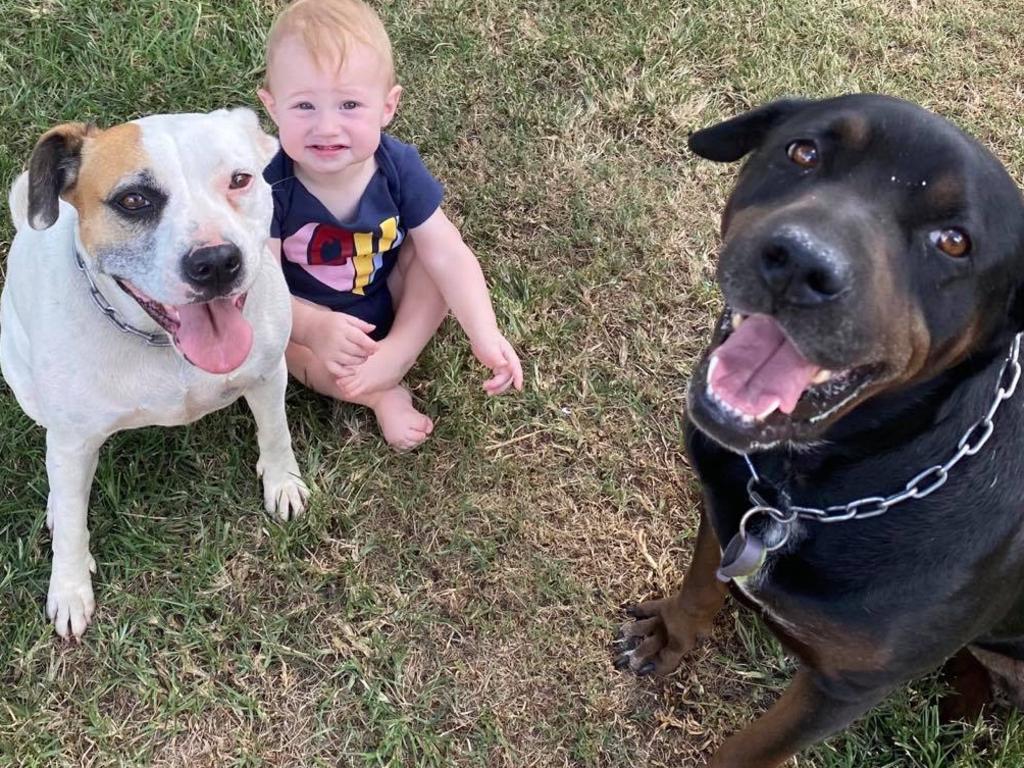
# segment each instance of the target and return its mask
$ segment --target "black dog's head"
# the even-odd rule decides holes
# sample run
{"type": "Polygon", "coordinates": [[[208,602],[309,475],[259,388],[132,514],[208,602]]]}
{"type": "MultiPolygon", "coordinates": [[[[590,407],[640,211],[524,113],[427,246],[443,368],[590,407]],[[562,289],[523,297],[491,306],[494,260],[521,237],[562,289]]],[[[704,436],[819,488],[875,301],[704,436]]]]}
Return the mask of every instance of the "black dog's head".
{"type": "Polygon", "coordinates": [[[820,101],[778,101],[693,134],[689,147],[700,156],[722,162],[736,161],[751,152],[723,214],[718,280],[727,306],[716,333],[692,377],[688,395],[689,411],[696,425],[718,442],[743,452],[782,443],[809,443],[821,437],[832,424],[869,398],[929,379],[1022,325],[1018,288],[1024,283],[1024,200],[1003,167],[989,152],[946,120],[910,103],[878,95],[855,95],[820,101]]]}

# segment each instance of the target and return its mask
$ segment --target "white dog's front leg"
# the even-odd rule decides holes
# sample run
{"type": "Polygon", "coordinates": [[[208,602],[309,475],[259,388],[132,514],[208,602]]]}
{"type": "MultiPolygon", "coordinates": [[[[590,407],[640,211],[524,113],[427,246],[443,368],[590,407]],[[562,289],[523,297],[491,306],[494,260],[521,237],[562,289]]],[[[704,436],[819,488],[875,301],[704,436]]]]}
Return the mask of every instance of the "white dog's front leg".
{"type": "Polygon", "coordinates": [[[293,451],[284,406],[284,399],[287,382],[287,368],[283,358],[275,372],[245,391],[245,398],[255,417],[259,450],[257,473],[262,477],[265,509],[283,521],[296,517],[304,510],[309,491],[300,476],[299,470],[293,451]]]}
{"type": "Polygon", "coordinates": [[[103,438],[87,440],[49,430],[46,435],[46,463],[49,486],[47,521],[51,529],[53,557],[46,612],[62,638],[81,637],[92,617],[95,605],[91,583],[91,573],[95,572],[95,563],[90,553],[87,514],[90,489],[97,464],[98,454],[103,438]]]}

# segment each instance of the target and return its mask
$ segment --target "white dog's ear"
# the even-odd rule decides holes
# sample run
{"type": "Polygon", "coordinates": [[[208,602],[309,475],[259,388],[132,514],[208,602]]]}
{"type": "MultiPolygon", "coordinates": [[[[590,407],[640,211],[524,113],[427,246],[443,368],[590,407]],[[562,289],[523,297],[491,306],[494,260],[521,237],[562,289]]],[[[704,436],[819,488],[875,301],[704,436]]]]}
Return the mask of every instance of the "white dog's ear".
{"type": "Polygon", "coordinates": [[[277,152],[279,147],[277,139],[263,131],[256,113],[251,109],[244,107],[229,109],[229,116],[239,124],[252,136],[254,143],[257,147],[264,165],[268,163],[277,152]]]}
{"type": "Polygon", "coordinates": [[[35,146],[29,162],[28,222],[35,229],[47,229],[57,220],[59,208],[58,198],[74,186],[77,181],[83,147],[88,137],[97,131],[95,126],[83,123],[67,123],[55,127],[44,133],[35,146]]]}

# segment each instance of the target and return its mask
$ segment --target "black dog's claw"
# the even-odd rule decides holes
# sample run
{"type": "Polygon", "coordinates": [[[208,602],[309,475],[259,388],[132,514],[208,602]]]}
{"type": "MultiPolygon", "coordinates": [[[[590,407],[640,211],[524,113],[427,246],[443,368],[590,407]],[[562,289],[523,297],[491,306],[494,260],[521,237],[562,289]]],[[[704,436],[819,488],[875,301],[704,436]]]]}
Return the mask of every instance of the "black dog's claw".
{"type": "Polygon", "coordinates": [[[624,609],[625,614],[629,616],[634,619],[638,619],[645,618],[644,614],[641,611],[639,606],[635,604],[628,604],[624,609]]]}
{"type": "Polygon", "coordinates": [[[641,641],[641,638],[637,636],[627,636],[622,629],[617,634],[612,642],[613,645],[623,650],[623,652],[635,650],[639,645],[641,641]]]}
{"type": "Polygon", "coordinates": [[[614,659],[613,665],[617,671],[622,671],[626,670],[629,666],[629,658],[625,654],[614,659]]]}
{"type": "Polygon", "coordinates": [[[655,668],[655,664],[652,662],[647,662],[637,670],[636,674],[641,677],[646,676],[654,672],[655,668]]]}

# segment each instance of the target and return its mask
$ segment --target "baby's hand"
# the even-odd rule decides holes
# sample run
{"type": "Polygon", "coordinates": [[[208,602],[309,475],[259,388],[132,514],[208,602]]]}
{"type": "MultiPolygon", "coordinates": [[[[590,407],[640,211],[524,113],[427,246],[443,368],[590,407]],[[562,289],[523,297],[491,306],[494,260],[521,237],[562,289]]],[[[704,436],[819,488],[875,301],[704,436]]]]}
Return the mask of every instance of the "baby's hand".
{"type": "Polygon", "coordinates": [[[523,387],[523,374],[520,361],[512,345],[496,329],[491,333],[472,342],[472,351],[478,360],[495,374],[482,385],[489,395],[497,395],[503,393],[511,386],[520,392],[523,387]]]}
{"type": "Polygon", "coordinates": [[[310,347],[314,354],[323,362],[326,369],[335,377],[339,377],[345,368],[361,364],[377,350],[378,343],[368,335],[376,327],[354,316],[339,312],[324,312],[317,325],[316,337],[310,347]]]}

